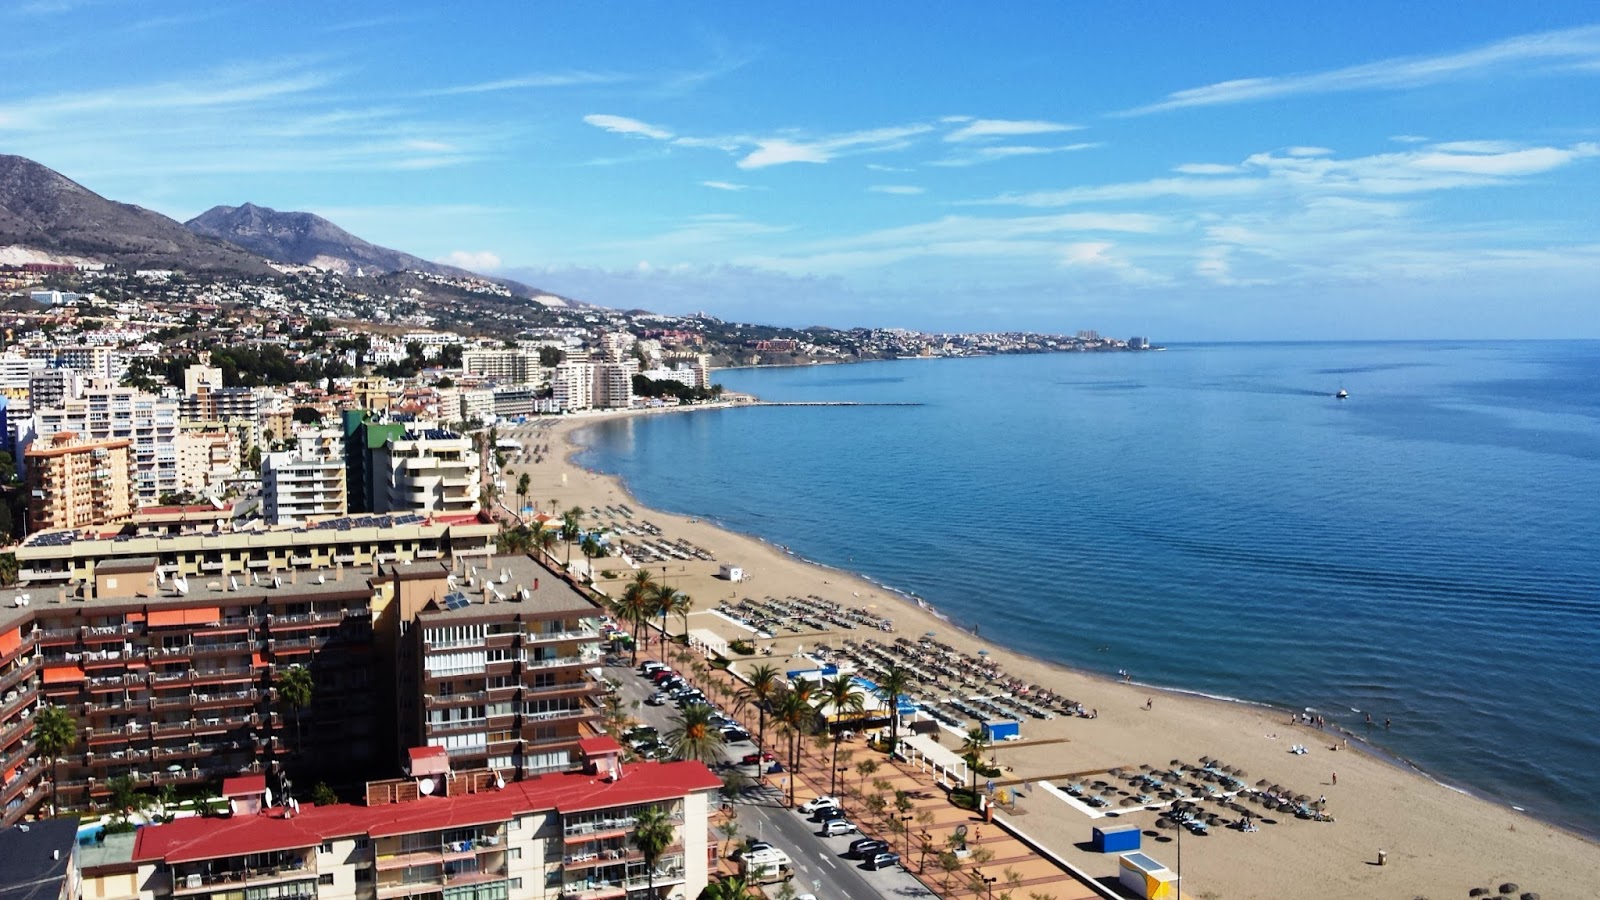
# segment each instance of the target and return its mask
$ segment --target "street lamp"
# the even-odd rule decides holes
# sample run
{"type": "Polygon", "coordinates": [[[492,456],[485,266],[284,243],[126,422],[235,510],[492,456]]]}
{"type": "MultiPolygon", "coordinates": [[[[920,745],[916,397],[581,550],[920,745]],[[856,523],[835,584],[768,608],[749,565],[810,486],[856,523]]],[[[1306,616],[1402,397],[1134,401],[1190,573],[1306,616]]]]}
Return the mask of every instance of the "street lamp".
{"type": "Polygon", "coordinates": [[[913,820],[914,816],[909,813],[901,815],[900,820],[903,824],[905,837],[905,856],[909,858],[909,848],[910,834],[909,823],[913,820]]]}
{"type": "Polygon", "coordinates": [[[985,885],[987,896],[987,900],[993,900],[993,885],[999,878],[995,876],[985,876],[980,870],[974,869],[974,873],[982,880],[985,885]]]}

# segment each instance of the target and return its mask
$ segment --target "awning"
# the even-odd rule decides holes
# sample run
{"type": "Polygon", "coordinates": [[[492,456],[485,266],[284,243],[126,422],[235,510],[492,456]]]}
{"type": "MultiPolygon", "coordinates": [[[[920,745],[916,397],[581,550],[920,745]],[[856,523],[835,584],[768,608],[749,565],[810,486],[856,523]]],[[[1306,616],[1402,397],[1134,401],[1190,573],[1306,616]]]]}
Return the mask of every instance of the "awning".
{"type": "Polygon", "coordinates": [[[22,641],[19,627],[0,634],[0,658],[4,658],[18,649],[22,641]]]}
{"type": "Polygon", "coordinates": [[[157,610],[149,612],[148,625],[152,627],[210,624],[220,621],[220,607],[199,607],[201,608],[157,610]]]}
{"type": "Polygon", "coordinates": [[[66,665],[45,668],[43,674],[43,680],[45,684],[52,684],[81,682],[86,679],[86,674],[76,665],[66,665]]]}

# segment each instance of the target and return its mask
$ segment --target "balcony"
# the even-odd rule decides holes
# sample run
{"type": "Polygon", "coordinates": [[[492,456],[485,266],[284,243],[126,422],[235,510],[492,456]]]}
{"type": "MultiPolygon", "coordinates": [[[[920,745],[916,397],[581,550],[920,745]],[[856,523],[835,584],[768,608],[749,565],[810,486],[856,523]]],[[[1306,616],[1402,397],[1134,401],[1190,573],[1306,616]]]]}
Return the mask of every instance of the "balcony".
{"type": "Polygon", "coordinates": [[[38,667],[37,661],[31,658],[27,661],[16,666],[9,671],[0,675],[0,691],[6,691],[34,674],[38,667]]]}
{"type": "Polygon", "coordinates": [[[7,720],[21,707],[31,702],[38,697],[38,692],[29,685],[22,685],[21,687],[6,692],[4,696],[0,701],[0,722],[7,720]]]}
{"type": "Polygon", "coordinates": [[[486,701],[488,695],[484,692],[470,692],[439,696],[431,695],[425,695],[425,704],[430,707],[441,706],[451,706],[468,703],[482,703],[486,701]]]}
{"type": "Polygon", "coordinates": [[[546,643],[576,641],[598,643],[601,639],[600,634],[594,630],[584,629],[583,630],[548,633],[528,633],[524,635],[525,643],[541,644],[546,643]]]}
{"type": "Polygon", "coordinates": [[[564,656],[537,660],[531,659],[525,660],[523,664],[526,669],[539,669],[581,665],[585,664],[585,659],[580,656],[564,656]]]}
{"type": "MultiPolygon", "coordinates": [[[[562,860],[563,870],[570,871],[601,866],[643,862],[643,854],[631,847],[620,843],[613,847],[587,849],[565,855],[562,860]]],[[[679,844],[672,844],[663,851],[663,855],[676,855],[683,853],[683,846],[679,844]]]]}
{"type": "MultiPolygon", "coordinates": [[[[304,897],[314,897],[317,872],[313,854],[308,852],[305,858],[288,860],[283,865],[240,869],[228,872],[212,873],[198,872],[173,875],[172,892],[174,896],[213,892],[221,889],[254,887],[298,881],[307,881],[304,897]]],[[[275,892],[275,896],[280,900],[288,895],[275,892]]]]}

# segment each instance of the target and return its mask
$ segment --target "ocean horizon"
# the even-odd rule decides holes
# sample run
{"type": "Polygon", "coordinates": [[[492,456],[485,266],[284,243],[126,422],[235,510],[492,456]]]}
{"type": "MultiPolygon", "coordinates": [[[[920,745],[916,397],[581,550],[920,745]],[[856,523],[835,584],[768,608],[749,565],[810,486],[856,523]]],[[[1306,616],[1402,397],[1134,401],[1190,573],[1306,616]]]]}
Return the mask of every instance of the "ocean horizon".
{"type": "Polygon", "coordinates": [[[907,406],[757,407],[597,422],[578,433],[582,465],[620,476],[643,504],[710,520],[916,597],[986,640],[1063,665],[1191,693],[1315,713],[1440,780],[1595,837],[1600,815],[1584,798],[1600,767],[1597,703],[1589,683],[1600,659],[1595,643],[1600,524],[1600,341],[1505,342],[1383,342],[1172,345],[1166,352],[1026,355],[719,371],[721,384],[768,399],[920,404],[907,406]]]}

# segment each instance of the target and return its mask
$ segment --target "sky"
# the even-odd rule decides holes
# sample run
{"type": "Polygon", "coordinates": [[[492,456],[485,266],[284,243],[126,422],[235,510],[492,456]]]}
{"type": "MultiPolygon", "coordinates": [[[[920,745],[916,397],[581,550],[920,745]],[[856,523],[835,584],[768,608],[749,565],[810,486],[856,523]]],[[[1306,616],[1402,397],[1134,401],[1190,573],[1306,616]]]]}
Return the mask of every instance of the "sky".
{"type": "Polygon", "coordinates": [[[316,212],[369,241],[604,305],[776,324],[1103,333],[1180,340],[1600,338],[1600,10],[1592,2],[1110,3],[474,3],[116,0],[2,0],[0,13],[0,151],[31,157],[106,196],[185,220],[218,203],[316,212]]]}

